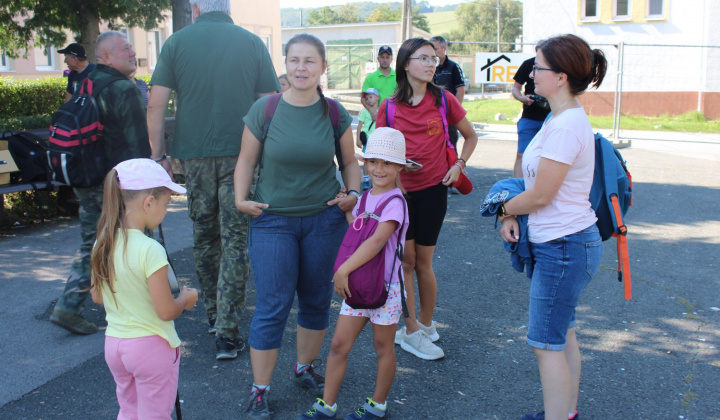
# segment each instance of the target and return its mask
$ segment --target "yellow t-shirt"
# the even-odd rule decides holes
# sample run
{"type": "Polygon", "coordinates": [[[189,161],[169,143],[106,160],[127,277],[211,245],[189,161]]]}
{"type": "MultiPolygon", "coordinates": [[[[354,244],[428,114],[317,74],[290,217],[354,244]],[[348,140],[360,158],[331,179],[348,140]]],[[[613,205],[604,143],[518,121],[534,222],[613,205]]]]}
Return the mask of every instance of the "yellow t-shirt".
{"type": "Polygon", "coordinates": [[[103,286],[102,292],[108,325],[106,335],[119,338],[134,338],[157,335],[166,339],[172,348],[178,347],[181,342],[175,330],[173,321],[163,321],[156,314],[149,291],[147,279],[155,272],[168,264],[167,256],[161,244],[145,235],[140,230],[128,229],[127,254],[125,250],[122,229],[117,236],[114,253],[114,262],[116,278],[113,283],[115,294],[114,298],[107,284],[103,286]]]}

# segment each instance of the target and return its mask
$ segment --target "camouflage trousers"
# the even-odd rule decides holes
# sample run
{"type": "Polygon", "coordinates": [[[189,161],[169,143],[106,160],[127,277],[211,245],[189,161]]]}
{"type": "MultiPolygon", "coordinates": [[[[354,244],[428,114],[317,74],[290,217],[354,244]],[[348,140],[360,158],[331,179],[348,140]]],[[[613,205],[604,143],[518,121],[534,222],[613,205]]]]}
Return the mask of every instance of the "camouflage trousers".
{"type": "Polygon", "coordinates": [[[90,288],[90,263],[91,253],[96,239],[97,227],[102,208],[103,188],[102,184],[98,186],[87,188],[73,188],[79,202],[79,215],[82,243],[73,260],[70,274],[67,280],[63,294],[58,300],[55,308],[73,314],[81,314],[85,301],[89,295],[89,291],[82,291],[90,288]]]}
{"type": "Polygon", "coordinates": [[[239,212],[235,207],[234,184],[234,171],[237,157],[213,157],[211,158],[185,159],[181,161],[186,181],[189,214],[193,222],[193,255],[201,290],[201,298],[209,318],[216,318],[217,334],[236,339],[241,315],[245,308],[245,290],[250,271],[248,252],[248,239],[249,217],[239,212]]]}

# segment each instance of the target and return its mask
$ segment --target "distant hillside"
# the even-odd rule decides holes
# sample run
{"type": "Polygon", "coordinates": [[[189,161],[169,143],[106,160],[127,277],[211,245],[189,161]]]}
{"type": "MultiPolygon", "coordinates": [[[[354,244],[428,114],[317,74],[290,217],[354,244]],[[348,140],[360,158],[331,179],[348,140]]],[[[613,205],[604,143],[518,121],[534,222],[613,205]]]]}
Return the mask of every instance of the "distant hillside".
{"type": "MultiPolygon", "coordinates": [[[[293,27],[304,26],[300,24],[300,18],[302,15],[303,23],[306,26],[307,15],[314,10],[319,10],[322,8],[283,8],[281,11],[281,27],[293,27]]],[[[393,9],[397,9],[402,6],[402,2],[394,2],[378,3],[363,1],[351,3],[357,10],[360,17],[363,21],[378,7],[382,5],[388,5],[393,9]]],[[[439,7],[429,6],[421,3],[421,11],[429,17],[433,13],[453,11],[460,5],[458,4],[439,7]]],[[[434,26],[431,22],[431,28],[434,26]]],[[[438,21],[441,22],[440,18],[438,21]]]]}
{"type": "Polygon", "coordinates": [[[453,29],[457,28],[457,20],[454,9],[453,11],[439,11],[425,14],[427,18],[431,30],[430,32],[434,35],[446,35],[453,29]]]}

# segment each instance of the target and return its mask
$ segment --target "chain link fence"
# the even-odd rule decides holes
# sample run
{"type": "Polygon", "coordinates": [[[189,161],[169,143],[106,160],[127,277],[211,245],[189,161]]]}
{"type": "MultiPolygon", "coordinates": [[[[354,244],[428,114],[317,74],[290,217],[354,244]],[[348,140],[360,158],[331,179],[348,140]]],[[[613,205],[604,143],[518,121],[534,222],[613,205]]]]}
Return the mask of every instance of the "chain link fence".
{"type": "MultiPolygon", "coordinates": [[[[604,80],[599,90],[590,90],[581,96],[581,102],[590,115],[613,117],[613,136],[621,138],[623,116],[654,116],[696,113],[697,118],[720,119],[720,46],[680,45],[617,44],[591,44],[591,48],[596,48],[603,51],[608,62],[608,69],[604,80]]],[[[331,89],[344,89],[350,91],[359,91],[366,75],[377,69],[376,55],[380,45],[366,44],[362,45],[327,45],[329,63],[326,86],[331,89]]],[[[490,83],[476,79],[477,60],[475,53],[499,51],[499,46],[512,52],[534,54],[534,44],[524,43],[517,44],[488,42],[449,42],[448,55],[461,66],[465,75],[467,88],[470,93],[511,92],[512,82],[490,83]]],[[[400,44],[391,44],[396,56],[400,44]]]]}

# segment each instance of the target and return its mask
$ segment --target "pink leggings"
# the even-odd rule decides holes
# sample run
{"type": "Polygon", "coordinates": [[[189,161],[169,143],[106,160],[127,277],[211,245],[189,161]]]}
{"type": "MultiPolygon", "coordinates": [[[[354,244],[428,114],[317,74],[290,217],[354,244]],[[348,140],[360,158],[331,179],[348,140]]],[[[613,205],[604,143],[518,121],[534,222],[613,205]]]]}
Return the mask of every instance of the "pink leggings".
{"type": "Polygon", "coordinates": [[[117,420],[147,420],[171,419],[178,386],[179,365],[180,359],[180,348],[171,348],[166,339],[156,335],[137,338],[119,338],[106,336],[105,343],[105,359],[116,383],[116,393],[120,409],[118,415],[117,420]]]}

